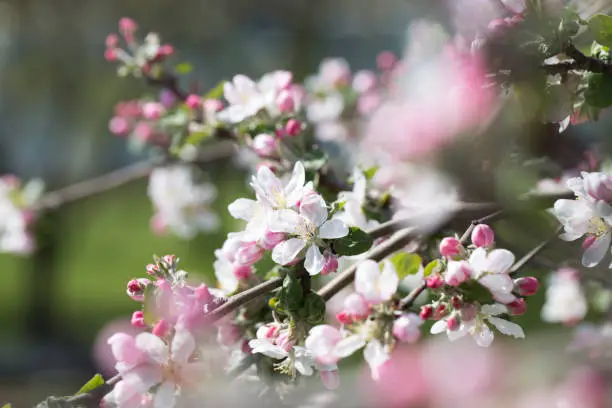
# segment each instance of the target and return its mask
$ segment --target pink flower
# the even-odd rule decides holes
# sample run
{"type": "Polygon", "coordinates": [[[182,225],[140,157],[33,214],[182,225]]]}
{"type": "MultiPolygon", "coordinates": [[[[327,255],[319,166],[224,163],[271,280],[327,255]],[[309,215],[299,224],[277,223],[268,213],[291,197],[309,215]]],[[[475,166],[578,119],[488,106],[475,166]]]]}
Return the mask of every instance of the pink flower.
{"type": "Polygon", "coordinates": [[[130,125],[127,119],[123,117],[119,116],[115,116],[110,120],[109,124],[109,128],[110,132],[116,135],[120,136],[124,136],[128,134],[130,130],[130,125]]]}
{"type": "Polygon", "coordinates": [[[142,107],[142,111],[144,118],[148,119],[155,120],[160,118],[164,111],[164,107],[161,103],[153,102],[145,102],[142,107]]]}
{"type": "Polygon", "coordinates": [[[280,91],[276,99],[276,105],[279,112],[284,113],[289,113],[293,112],[295,108],[295,104],[293,96],[291,90],[285,90],[280,91]]]}
{"type": "Polygon", "coordinates": [[[444,275],[445,281],[446,284],[452,286],[458,286],[460,285],[471,277],[472,271],[469,263],[465,261],[449,261],[446,271],[444,275]]]}
{"type": "Polygon", "coordinates": [[[310,351],[317,362],[324,365],[331,365],[336,363],[341,359],[350,355],[365,345],[365,341],[362,337],[355,335],[351,335],[345,338],[341,332],[335,327],[328,325],[319,325],[311,329],[305,343],[306,348],[310,351]]]}
{"type": "Polygon", "coordinates": [[[350,320],[346,323],[350,323],[354,320],[362,320],[366,319],[369,314],[370,310],[369,304],[360,293],[352,293],[344,299],[343,309],[341,313],[350,320]]]}
{"type": "Polygon", "coordinates": [[[131,324],[132,326],[140,328],[145,327],[144,318],[144,313],[141,311],[135,311],[132,315],[131,320],[131,324]]]}
{"type": "Polygon", "coordinates": [[[439,248],[440,254],[445,257],[450,258],[454,257],[458,255],[463,252],[463,247],[461,243],[457,238],[453,237],[444,237],[440,243],[439,248]]]}
{"type": "Polygon", "coordinates": [[[392,331],[394,336],[399,340],[403,342],[414,343],[419,339],[421,334],[420,327],[423,322],[419,316],[413,313],[408,313],[403,315],[396,319],[393,325],[392,331]]]}

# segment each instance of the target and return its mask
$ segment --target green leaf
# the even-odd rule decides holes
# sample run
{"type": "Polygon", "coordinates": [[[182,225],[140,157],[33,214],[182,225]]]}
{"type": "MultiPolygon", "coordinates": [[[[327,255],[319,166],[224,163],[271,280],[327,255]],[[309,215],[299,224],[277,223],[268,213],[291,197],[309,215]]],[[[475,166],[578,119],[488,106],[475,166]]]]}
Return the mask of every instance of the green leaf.
{"type": "Polygon", "coordinates": [[[304,306],[306,313],[306,319],[308,323],[315,325],[323,322],[324,318],[325,318],[326,306],[325,300],[320,296],[313,292],[309,292],[305,298],[304,306]]]}
{"type": "Polygon", "coordinates": [[[211,137],[211,132],[207,131],[199,131],[197,132],[193,132],[188,135],[185,141],[185,144],[194,145],[198,144],[203,141],[211,137]]]}
{"type": "Polygon", "coordinates": [[[363,173],[366,179],[371,181],[379,169],[381,167],[377,166],[374,166],[363,170],[363,173]]]}
{"type": "Polygon", "coordinates": [[[178,74],[183,74],[181,75],[189,74],[193,69],[193,67],[191,63],[187,62],[183,62],[178,64],[175,66],[175,72],[178,74]]]}
{"type": "Polygon", "coordinates": [[[612,17],[604,14],[597,14],[589,19],[588,23],[588,27],[591,32],[595,37],[596,41],[601,44],[608,47],[612,47],[612,17]]]}
{"type": "Polygon", "coordinates": [[[97,374],[92,378],[83,386],[81,388],[75,395],[83,394],[91,391],[105,384],[104,378],[99,374],[97,374]]]}
{"type": "Polygon", "coordinates": [[[392,256],[390,259],[396,270],[398,276],[400,280],[404,279],[405,277],[410,275],[414,275],[418,273],[420,269],[422,261],[421,257],[419,255],[405,252],[401,252],[392,256]]]}
{"type": "Polygon", "coordinates": [[[434,273],[439,273],[441,270],[441,266],[439,258],[434,260],[428,263],[424,270],[424,277],[426,277],[434,273]]]}
{"type": "Polygon", "coordinates": [[[143,315],[145,324],[152,326],[156,324],[158,319],[155,312],[156,305],[155,298],[155,285],[151,284],[146,286],[144,293],[143,310],[143,315]]]}
{"type": "Polygon", "coordinates": [[[215,87],[210,90],[204,95],[204,99],[219,99],[223,97],[224,91],[224,84],[228,81],[222,80],[215,87]]]}
{"type": "Polygon", "coordinates": [[[469,303],[478,302],[482,304],[489,304],[494,302],[493,296],[489,290],[478,282],[473,280],[460,284],[459,288],[463,294],[463,300],[469,303]]]}
{"type": "Polygon", "coordinates": [[[346,203],[346,200],[341,200],[343,201],[336,201],[331,204],[331,209],[329,213],[329,217],[332,218],[335,214],[343,209],[346,203]]]}
{"type": "Polygon", "coordinates": [[[590,107],[599,108],[604,108],[612,106],[612,77],[602,74],[591,74],[588,80],[588,89],[584,92],[585,101],[590,107]]]}
{"type": "Polygon", "coordinates": [[[300,281],[293,272],[288,272],[284,279],[282,287],[280,291],[279,298],[280,306],[292,313],[295,313],[301,309],[304,299],[304,295],[300,281]]]}
{"type": "Polygon", "coordinates": [[[327,153],[322,150],[315,148],[305,154],[302,160],[303,165],[306,170],[311,170],[316,171],[322,168],[328,161],[328,157],[327,153]]]}
{"type": "Polygon", "coordinates": [[[333,241],[333,249],[338,255],[347,256],[352,256],[361,254],[369,250],[373,244],[373,239],[365,232],[357,227],[350,227],[348,235],[342,238],[337,239],[333,241]]]}

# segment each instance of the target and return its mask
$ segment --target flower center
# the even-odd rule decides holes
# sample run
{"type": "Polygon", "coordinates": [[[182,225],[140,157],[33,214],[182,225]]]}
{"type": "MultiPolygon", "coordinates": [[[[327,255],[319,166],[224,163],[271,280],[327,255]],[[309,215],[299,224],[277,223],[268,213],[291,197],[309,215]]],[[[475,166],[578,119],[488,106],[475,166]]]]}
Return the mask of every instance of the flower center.
{"type": "Polygon", "coordinates": [[[315,239],[316,233],[316,227],[313,223],[308,220],[304,218],[300,218],[298,225],[296,227],[296,234],[306,241],[310,241],[315,239]]]}

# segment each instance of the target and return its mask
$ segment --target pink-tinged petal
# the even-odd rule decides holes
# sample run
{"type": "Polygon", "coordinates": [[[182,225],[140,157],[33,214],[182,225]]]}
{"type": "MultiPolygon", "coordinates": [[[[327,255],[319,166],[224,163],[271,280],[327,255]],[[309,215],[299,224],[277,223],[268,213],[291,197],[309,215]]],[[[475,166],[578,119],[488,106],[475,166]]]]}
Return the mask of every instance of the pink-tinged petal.
{"type": "Polygon", "coordinates": [[[472,335],[477,345],[481,347],[489,347],[492,343],[494,339],[494,335],[493,333],[486,324],[482,323],[481,327],[476,331],[472,335]]]}
{"type": "Polygon", "coordinates": [[[295,206],[298,201],[302,199],[304,185],[305,181],[305,170],[303,164],[300,162],[296,162],[292,174],[291,178],[285,188],[285,194],[288,206],[290,207],[295,206]]]}
{"type": "Polygon", "coordinates": [[[252,186],[256,192],[257,196],[262,200],[263,200],[273,207],[284,206],[282,202],[278,202],[284,200],[284,191],[282,183],[270,169],[266,166],[262,166],[258,169],[256,177],[253,178],[252,182],[252,186]]]}
{"type": "Polygon", "coordinates": [[[154,361],[159,364],[163,364],[167,362],[169,357],[168,348],[161,338],[150,333],[140,333],[136,338],[136,346],[141,350],[147,354],[154,361]]]}
{"type": "Polygon", "coordinates": [[[489,317],[488,320],[492,324],[503,334],[517,338],[524,338],[525,336],[523,329],[519,325],[509,321],[495,317],[489,317]]]}
{"type": "Polygon", "coordinates": [[[437,334],[441,333],[446,332],[447,328],[447,324],[445,320],[438,320],[431,326],[430,331],[431,334],[437,334]]]}
{"type": "Polygon", "coordinates": [[[296,259],[299,254],[304,248],[306,246],[306,242],[304,240],[297,238],[292,238],[276,245],[272,252],[272,260],[277,263],[281,265],[286,265],[290,263],[296,259]]]}
{"type": "Polygon", "coordinates": [[[461,324],[459,328],[459,329],[452,331],[447,331],[447,335],[448,339],[452,342],[460,339],[464,337],[468,334],[468,328],[465,324],[461,324]]]}
{"type": "Polygon", "coordinates": [[[517,298],[510,292],[491,291],[491,293],[493,297],[496,301],[501,303],[504,304],[508,304],[514,302],[517,298]]]}
{"type": "Polygon", "coordinates": [[[505,249],[495,249],[488,254],[487,259],[487,272],[490,272],[500,274],[507,272],[514,263],[515,257],[513,253],[505,249]]]}
{"type": "Polygon", "coordinates": [[[298,228],[303,222],[304,224],[304,219],[296,212],[292,210],[283,209],[285,210],[274,211],[270,216],[268,228],[273,232],[279,232],[290,233],[294,234],[298,232],[298,228]]]}
{"type": "Polygon", "coordinates": [[[270,341],[262,339],[254,339],[249,341],[249,345],[252,349],[252,353],[260,353],[275,359],[281,359],[286,358],[288,354],[287,351],[280,347],[271,343],[270,341]]]}
{"type": "Polygon", "coordinates": [[[378,283],[380,276],[380,270],[378,265],[375,261],[369,260],[365,260],[359,264],[356,269],[354,283],[356,292],[364,296],[367,301],[374,302],[379,302],[378,283]]]}
{"type": "Polygon", "coordinates": [[[241,93],[250,93],[256,89],[256,83],[248,77],[242,74],[238,74],[234,76],[233,81],[236,90],[241,93]]]}
{"type": "Polygon", "coordinates": [[[582,258],[582,264],[586,267],[593,267],[599,264],[605,256],[610,246],[612,239],[612,235],[610,232],[606,232],[605,234],[597,238],[584,252],[582,258]]]}
{"type": "Polygon", "coordinates": [[[509,275],[503,274],[489,274],[480,278],[479,281],[481,284],[485,286],[492,292],[511,293],[513,289],[514,284],[512,280],[509,275]]]}
{"type": "Polygon", "coordinates": [[[175,384],[171,382],[164,382],[157,390],[155,394],[154,401],[154,408],[171,408],[175,406],[176,399],[175,392],[175,384]]]}
{"type": "Polygon", "coordinates": [[[368,364],[371,370],[372,378],[377,382],[379,378],[379,368],[384,364],[390,359],[389,353],[385,349],[383,345],[378,340],[374,339],[367,344],[364,350],[364,359],[368,364]]]}
{"type": "Polygon", "coordinates": [[[136,392],[143,393],[147,391],[152,387],[160,383],[163,378],[162,367],[155,365],[148,364],[146,365],[137,366],[122,376],[123,382],[133,390],[136,392]]]}
{"type": "Polygon", "coordinates": [[[196,348],[196,344],[194,338],[190,332],[184,329],[178,329],[175,334],[172,340],[171,353],[173,361],[182,365],[187,363],[189,359],[194,352],[196,348]]]}
{"type": "Polygon", "coordinates": [[[383,269],[378,282],[380,300],[384,302],[390,299],[396,293],[399,282],[399,279],[397,273],[393,264],[389,261],[383,261],[383,269]]]}
{"type": "Polygon", "coordinates": [[[230,214],[233,218],[249,221],[253,216],[255,214],[256,208],[259,204],[255,201],[250,199],[240,198],[229,204],[228,209],[230,214]]]}
{"type": "Polygon", "coordinates": [[[320,227],[319,232],[319,237],[323,239],[335,239],[344,237],[348,235],[349,231],[348,227],[344,222],[339,219],[333,219],[328,221],[327,221],[320,227]]]}
{"type": "Polygon", "coordinates": [[[309,272],[310,275],[315,275],[320,273],[323,268],[325,264],[325,259],[318,247],[314,243],[307,249],[304,265],[305,269],[309,272]]]}
{"type": "Polygon", "coordinates": [[[327,207],[325,202],[323,198],[317,194],[311,194],[305,197],[304,197],[300,204],[300,214],[317,227],[321,226],[327,219],[328,215],[327,207]]]}
{"type": "Polygon", "coordinates": [[[349,356],[361,348],[365,346],[366,342],[364,338],[360,336],[356,335],[352,335],[345,338],[336,343],[334,350],[334,355],[339,358],[344,358],[349,356]]]}
{"type": "Polygon", "coordinates": [[[142,393],[133,387],[129,385],[126,381],[122,380],[117,383],[114,387],[111,393],[110,393],[105,397],[105,401],[108,401],[120,407],[132,406],[131,404],[137,401],[139,401],[142,393]]]}

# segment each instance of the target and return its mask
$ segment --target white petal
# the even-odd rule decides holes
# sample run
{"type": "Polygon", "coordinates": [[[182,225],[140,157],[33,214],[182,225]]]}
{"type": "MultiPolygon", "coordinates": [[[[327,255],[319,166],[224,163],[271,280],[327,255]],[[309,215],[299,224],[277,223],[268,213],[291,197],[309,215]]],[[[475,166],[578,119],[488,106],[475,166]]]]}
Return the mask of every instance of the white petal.
{"type": "Polygon", "coordinates": [[[136,338],[136,346],[141,350],[149,355],[154,362],[161,364],[165,364],[168,360],[168,348],[161,338],[157,336],[150,333],[145,332],[139,334],[136,338]]]}
{"type": "Polygon", "coordinates": [[[494,335],[493,333],[486,324],[482,323],[479,331],[475,331],[472,336],[479,347],[489,347],[492,343],[494,339],[494,335]]]}
{"type": "Polygon", "coordinates": [[[388,353],[380,342],[379,340],[373,339],[367,345],[364,350],[364,359],[373,370],[380,366],[390,358],[388,353]]]}
{"type": "Polygon", "coordinates": [[[508,304],[516,300],[516,296],[515,296],[510,292],[495,291],[491,291],[491,293],[494,299],[498,302],[499,302],[503,304],[508,304]]]}
{"type": "Polygon", "coordinates": [[[292,210],[283,209],[283,210],[275,211],[271,213],[268,226],[270,231],[275,232],[296,233],[297,229],[300,224],[304,222],[303,218],[296,212],[292,210]]]}
{"type": "Polygon", "coordinates": [[[217,259],[213,264],[215,275],[220,287],[223,291],[227,293],[231,293],[235,291],[238,287],[239,282],[237,278],[234,274],[232,264],[228,261],[224,259],[217,259]]]}
{"type": "Polygon", "coordinates": [[[313,194],[314,195],[309,195],[303,199],[300,205],[300,214],[308,220],[317,227],[321,226],[327,219],[328,215],[326,204],[323,198],[319,195],[313,194]]]}
{"type": "Polygon", "coordinates": [[[194,339],[190,332],[184,329],[178,329],[175,334],[172,341],[171,346],[171,352],[172,360],[177,363],[181,364],[186,364],[196,348],[196,344],[194,339]]]}
{"type": "Polygon", "coordinates": [[[509,275],[503,274],[487,274],[478,280],[481,284],[485,286],[492,292],[511,293],[513,289],[514,284],[512,280],[509,275]]]}
{"type": "Polygon", "coordinates": [[[365,260],[357,266],[354,281],[356,292],[364,296],[367,301],[379,302],[378,281],[380,277],[380,270],[378,265],[375,261],[369,260],[365,260]]]}
{"type": "Polygon", "coordinates": [[[458,340],[462,338],[467,334],[468,334],[468,327],[470,326],[462,323],[459,328],[460,329],[452,331],[448,330],[447,333],[448,340],[452,342],[458,340]]]}
{"type": "Polygon", "coordinates": [[[473,272],[473,278],[477,278],[480,273],[484,272],[487,267],[487,251],[483,248],[476,248],[472,253],[469,259],[469,263],[472,268],[473,272]]]}
{"type": "Polygon", "coordinates": [[[523,329],[517,324],[506,320],[495,317],[489,317],[488,320],[503,334],[517,338],[524,338],[525,336],[523,329]]]}
{"type": "Polygon", "coordinates": [[[494,303],[496,304],[489,304],[481,306],[480,312],[484,314],[490,316],[496,316],[502,314],[509,312],[508,311],[506,306],[498,303],[494,303]]]}
{"type": "Polygon", "coordinates": [[[296,259],[299,254],[304,248],[306,246],[306,242],[304,240],[297,238],[292,238],[276,245],[272,252],[272,260],[277,263],[281,265],[285,265],[291,262],[296,259]]]}
{"type": "Polygon", "coordinates": [[[514,263],[515,257],[513,253],[505,249],[495,249],[488,254],[487,259],[487,272],[490,272],[499,274],[507,272],[514,263]]]}
{"type": "Polygon", "coordinates": [[[383,269],[379,279],[378,286],[379,287],[380,299],[382,301],[386,301],[390,299],[396,293],[399,282],[399,279],[397,273],[393,264],[389,261],[383,261],[383,269]]]}
{"type": "Polygon", "coordinates": [[[266,202],[273,207],[284,207],[284,192],[282,183],[270,169],[266,166],[262,166],[258,169],[256,177],[253,178],[252,185],[260,199],[266,202]]]}
{"type": "Polygon", "coordinates": [[[348,235],[349,231],[348,227],[344,222],[339,219],[333,219],[323,223],[320,228],[318,236],[323,239],[335,239],[344,237],[348,235]]]}
{"type": "Polygon", "coordinates": [[[244,220],[249,221],[253,216],[256,210],[258,204],[255,200],[240,198],[231,203],[228,207],[229,213],[235,218],[244,220]]]}
{"type": "Polygon", "coordinates": [[[288,206],[290,207],[295,205],[302,197],[303,193],[303,189],[305,181],[305,170],[303,164],[300,162],[296,162],[293,171],[292,175],[290,180],[285,188],[285,194],[288,206]]]}
{"type": "Polygon", "coordinates": [[[262,339],[254,339],[249,341],[249,345],[252,349],[252,353],[260,353],[275,359],[281,359],[286,358],[288,354],[285,350],[280,347],[273,344],[270,341],[262,339]]]}
{"type": "Polygon", "coordinates": [[[612,234],[608,231],[603,235],[597,238],[584,252],[582,258],[582,264],[586,267],[593,267],[599,264],[606,254],[611,245],[612,234]]]}
{"type": "Polygon", "coordinates": [[[316,245],[312,244],[307,250],[304,265],[305,269],[309,272],[310,275],[315,275],[319,273],[323,268],[325,264],[325,259],[316,245]]]}
{"type": "Polygon", "coordinates": [[[441,333],[446,332],[447,328],[447,322],[444,320],[438,320],[431,326],[430,333],[433,334],[437,334],[441,333]]]}
{"type": "Polygon", "coordinates": [[[344,358],[352,354],[356,351],[363,347],[367,343],[363,337],[356,335],[352,335],[345,338],[336,343],[334,350],[334,355],[339,358],[344,358]]]}
{"type": "Polygon", "coordinates": [[[140,393],[146,392],[151,387],[161,382],[163,378],[162,368],[158,365],[145,364],[136,367],[124,374],[122,378],[124,383],[128,388],[140,393]]]}
{"type": "Polygon", "coordinates": [[[170,408],[174,407],[175,403],[175,384],[171,382],[167,381],[162,384],[157,390],[155,394],[154,401],[154,408],[170,408]]]}

